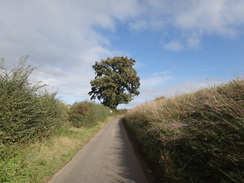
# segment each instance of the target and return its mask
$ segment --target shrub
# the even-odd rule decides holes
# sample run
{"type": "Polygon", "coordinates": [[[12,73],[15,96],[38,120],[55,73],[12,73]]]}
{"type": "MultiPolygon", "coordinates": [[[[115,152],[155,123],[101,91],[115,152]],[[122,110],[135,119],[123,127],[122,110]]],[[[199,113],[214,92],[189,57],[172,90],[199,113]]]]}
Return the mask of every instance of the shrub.
{"type": "Polygon", "coordinates": [[[42,139],[51,133],[48,133],[55,128],[60,126],[68,120],[68,107],[56,98],[57,93],[53,93],[46,91],[44,92],[40,90],[46,85],[35,84],[35,85],[31,84],[28,79],[34,69],[30,66],[26,66],[27,56],[20,58],[19,64],[10,71],[4,68],[4,60],[1,58],[0,71],[0,160],[0,182],[25,182],[24,180],[16,178],[16,175],[23,177],[31,176],[23,170],[27,162],[27,154],[22,150],[32,142],[38,138],[42,139]]]}
{"type": "Polygon", "coordinates": [[[91,102],[86,101],[82,102],[77,102],[72,105],[70,111],[69,116],[69,120],[72,124],[75,127],[88,126],[92,126],[96,124],[99,120],[101,121],[106,119],[110,114],[110,109],[107,107],[91,102]]]}
{"type": "Polygon", "coordinates": [[[49,130],[56,125],[60,125],[60,122],[65,120],[63,113],[65,112],[61,106],[61,102],[55,98],[56,93],[40,92],[40,89],[45,85],[32,85],[28,79],[34,68],[25,65],[28,57],[26,56],[20,59],[18,66],[13,69],[9,72],[5,69],[3,63],[1,63],[0,70],[0,138],[0,143],[9,144],[19,142],[23,142],[37,135],[40,135],[49,130]]]}

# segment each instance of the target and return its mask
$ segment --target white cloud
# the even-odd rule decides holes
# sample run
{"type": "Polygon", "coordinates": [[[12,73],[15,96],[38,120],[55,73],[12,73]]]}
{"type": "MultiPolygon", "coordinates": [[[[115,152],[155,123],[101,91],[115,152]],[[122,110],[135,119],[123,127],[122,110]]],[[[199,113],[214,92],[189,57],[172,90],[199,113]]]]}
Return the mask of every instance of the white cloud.
{"type": "Polygon", "coordinates": [[[131,22],[130,21],[129,26],[132,30],[138,31],[142,30],[147,29],[148,25],[148,24],[143,18],[142,20],[140,19],[133,22],[131,22]]]}
{"type": "Polygon", "coordinates": [[[176,51],[182,51],[184,48],[182,44],[180,42],[176,41],[172,41],[168,43],[165,45],[165,47],[167,50],[176,51]]]}
{"type": "Polygon", "coordinates": [[[164,83],[170,79],[170,78],[169,76],[163,77],[158,76],[154,76],[154,77],[146,79],[141,79],[141,87],[150,87],[159,85],[164,83]]]}
{"type": "Polygon", "coordinates": [[[156,72],[152,74],[153,76],[164,75],[170,74],[170,72],[168,71],[165,71],[161,72],[156,72]]]}
{"type": "Polygon", "coordinates": [[[200,36],[192,34],[193,35],[188,36],[187,40],[187,44],[186,42],[188,48],[199,48],[200,44],[200,36]]]}
{"type": "Polygon", "coordinates": [[[137,30],[143,29],[161,32],[163,44],[167,50],[178,51],[185,49],[192,49],[199,48],[201,43],[201,38],[204,36],[210,36],[215,35],[232,39],[237,37],[244,32],[244,11],[244,1],[240,0],[228,1],[230,0],[206,0],[202,1],[188,0],[177,0],[173,1],[169,0],[145,0],[140,3],[144,5],[141,9],[141,16],[137,19],[132,20],[129,25],[132,30],[136,29],[137,30]],[[172,29],[179,30],[174,33],[169,41],[169,34],[172,34],[172,29]]]}
{"type": "Polygon", "coordinates": [[[223,36],[232,36],[238,33],[235,26],[239,25],[244,23],[244,20],[239,18],[244,16],[244,2],[239,0],[234,1],[222,0],[216,0],[214,1],[210,0],[200,1],[188,0],[181,3],[182,7],[173,13],[173,19],[177,27],[187,30],[194,30],[198,31],[202,33],[211,34],[215,34],[223,36]]]}
{"type": "Polygon", "coordinates": [[[147,78],[142,79],[140,80],[141,86],[142,89],[147,88],[149,88],[157,86],[161,86],[166,83],[170,81],[170,80],[174,78],[170,75],[170,72],[166,71],[162,71],[164,72],[158,72],[152,73],[152,76],[147,78]]]}

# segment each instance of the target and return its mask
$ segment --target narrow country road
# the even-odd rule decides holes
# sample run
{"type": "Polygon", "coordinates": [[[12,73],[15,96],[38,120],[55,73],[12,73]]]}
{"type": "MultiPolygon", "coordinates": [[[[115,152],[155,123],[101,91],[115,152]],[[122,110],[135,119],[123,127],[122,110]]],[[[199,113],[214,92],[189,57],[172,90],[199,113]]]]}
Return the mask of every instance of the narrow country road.
{"type": "Polygon", "coordinates": [[[49,183],[148,183],[145,175],[141,165],[135,154],[135,153],[131,145],[123,125],[121,118],[115,118],[108,123],[90,142],[83,147],[69,163],[53,176],[49,183]]]}

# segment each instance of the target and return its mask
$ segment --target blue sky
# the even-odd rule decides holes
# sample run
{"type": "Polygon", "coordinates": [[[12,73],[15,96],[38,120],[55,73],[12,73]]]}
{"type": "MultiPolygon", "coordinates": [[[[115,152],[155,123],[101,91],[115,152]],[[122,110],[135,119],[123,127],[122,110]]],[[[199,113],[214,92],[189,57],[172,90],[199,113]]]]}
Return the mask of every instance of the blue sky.
{"type": "Polygon", "coordinates": [[[41,81],[49,85],[48,89],[58,91],[58,95],[66,104],[89,99],[88,93],[90,89],[90,80],[94,79],[94,72],[91,67],[95,62],[108,57],[121,56],[129,56],[137,61],[135,67],[141,79],[140,95],[127,105],[122,105],[118,108],[131,108],[160,96],[168,97],[197,90],[197,89],[224,83],[244,74],[244,0],[174,0],[126,0],[122,1],[116,0],[75,0],[71,1],[57,0],[44,0],[40,1],[26,0],[21,1],[15,0],[0,0],[0,57],[4,57],[8,68],[13,67],[21,56],[29,54],[28,64],[38,68],[31,75],[30,80],[34,83],[41,81]]]}

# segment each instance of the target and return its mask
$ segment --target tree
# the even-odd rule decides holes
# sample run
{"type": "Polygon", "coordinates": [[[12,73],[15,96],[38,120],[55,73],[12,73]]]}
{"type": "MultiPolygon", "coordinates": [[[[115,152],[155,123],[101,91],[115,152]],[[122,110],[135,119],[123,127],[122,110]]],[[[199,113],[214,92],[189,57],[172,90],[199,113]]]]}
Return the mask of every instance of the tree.
{"type": "Polygon", "coordinates": [[[126,57],[115,57],[113,58],[108,58],[105,60],[102,59],[101,62],[97,62],[92,66],[96,73],[95,79],[90,82],[91,86],[91,90],[88,94],[91,96],[91,100],[96,99],[100,100],[103,105],[115,109],[118,105],[123,103],[128,104],[133,98],[133,97],[140,94],[138,90],[140,85],[140,79],[137,75],[136,71],[133,67],[136,61],[131,58],[129,59],[126,57]]]}

